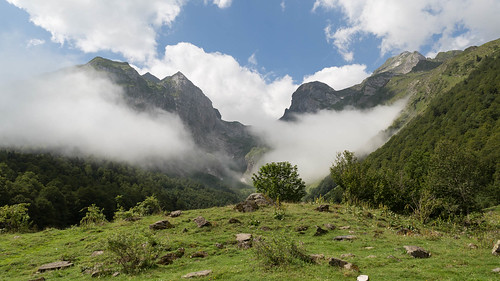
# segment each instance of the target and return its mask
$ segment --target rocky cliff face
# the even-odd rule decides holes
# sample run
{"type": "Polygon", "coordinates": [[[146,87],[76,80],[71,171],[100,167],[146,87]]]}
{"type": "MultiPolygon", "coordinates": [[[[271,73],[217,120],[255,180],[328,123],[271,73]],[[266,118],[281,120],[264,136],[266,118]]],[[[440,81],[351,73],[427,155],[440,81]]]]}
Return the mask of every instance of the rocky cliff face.
{"type": "Polygon", "coordinates": [[[369,77],[360,84],[338,91],[321,82],[312,82],[301,85],[292,96],[292,102],[290,108],[286,109],[284,114],[281,120],[290,121],[295,120],[296,116],[305,113],[315,113],[320,110],[340,110],[348,106],[353,106],[359,108],[365,108],[372,107],[392,97],[391,93],[387,92],[384,87],[394,76],[407,74],[420,62],[427,59],[418,52],[404,52],[397,56],[390,58],[369,77]]]}
{"type": "Polygon", "coordinates": [[[107,76],[124,89],[125,99],[132,108],[139,111],[160,109],[177,114],[192,135],[196,144],[206,152],[212,154],[220,154],[233,160],[235,171],[244,172],[246,168],[245,156],[257,143],[256,139],[249,131],[247,127],[238,122],[227,122],[221,119],[221,115],[218,110],[213,107],[210,99],[186,77],[180,72],[161,80],[149,73],[141,75],[127,63],[112,61],[98,57],[81,67],[94,69],[107,76]]]}

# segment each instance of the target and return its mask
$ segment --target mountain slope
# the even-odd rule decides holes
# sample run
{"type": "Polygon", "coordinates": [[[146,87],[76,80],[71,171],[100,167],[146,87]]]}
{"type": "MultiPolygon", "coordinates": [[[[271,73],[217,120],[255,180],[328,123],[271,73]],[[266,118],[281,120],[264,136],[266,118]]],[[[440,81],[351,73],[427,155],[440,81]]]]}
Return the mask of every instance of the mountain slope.
{"type": "Polygon", "coordinates": [[[180,72],[160,80],[149,73],[141,75],[127,63],[108,60],[97,56],[87,64],[81,67],[96,70],[103,75],[107,76],[115,83],[124,89],[126,99],[130,106],[140,111],[160,109],[177,114],[191,133],[195,143],[208,153],[213,154],[222,154],[228,159],[232,159],[234,165],[232,169],[241,172],[246,170],[245,155],[257,144],[257,140],[250,132],[247,127],[238,122],[229,122],[222,120],[221,115],[217,109],[213,108],[212,103],[209,98],[180,72]]]}

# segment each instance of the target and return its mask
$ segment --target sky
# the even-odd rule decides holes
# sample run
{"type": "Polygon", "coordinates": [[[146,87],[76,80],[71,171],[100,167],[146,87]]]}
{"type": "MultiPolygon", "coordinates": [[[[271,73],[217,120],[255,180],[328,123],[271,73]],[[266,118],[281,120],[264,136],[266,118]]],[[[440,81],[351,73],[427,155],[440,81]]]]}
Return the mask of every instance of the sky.
{"type": "Polygon", "coordinates": [[[6,78],[49,71],[73,64],[83,64],[96,56],[130,62],[141,74],[149,71],[161,79],[180,71],[205,92],[226,120],[237,120],[247,124],[257,124],[279,118],[290,104],[292,94],[301,83],[316,80],[324,82],[337,90],[359,83],[387,59],[403,51],[418,51],[431,58],[440,51],[465,48],[472,45],[479,45],[500,37],[500,0],[277,0],[257,1],[235,0],[151,0],[146,2],[137,0],[69,0],[0,0],[0,49],[5,67],[1,74],[6,78]],[[23,71],[24,64],[19,61],[37,62],[27,71],[23,71]]]}
{"type": "Polygon", "coordinates": [[[454,50],[482,44],[500,37],[500,0],[199,0],[43,0],[0,0],[0,120],[9,120],[0,124],[0,145],[35,145],[72,151],[76,150],[125,161],[141,158],[145,162],[158,155],[163,159],[186,158],[186,152],[194,150],[195,145],[178,117],[165,112],[137,113],[125,108],[121,89],[109,81],[99,79],[91,73],[71,73],[67,75],[43,76],[59,69],[86,63],[96,56],[128,62],[141,74],[149,72],[161,79],[180,71],[206,94],[227,121],[239,121],[252,127],[274,149],[264,157],[265,161],[292,161],[307,178],[312,180],[326,173],[337,152],[345,150],[370,152],[384,141],[372,142],[380,131],[388,127],[404,105],[382,106],[366,111],[322,112],[316,115],[306,115],[293,125],[276,122],[290,105],[292,94],[303,82],[321,81],[338,90],[360,83],[388,58],[404,51],[417,51],[428,57],[433,57],[440,51],[454,50]]]}

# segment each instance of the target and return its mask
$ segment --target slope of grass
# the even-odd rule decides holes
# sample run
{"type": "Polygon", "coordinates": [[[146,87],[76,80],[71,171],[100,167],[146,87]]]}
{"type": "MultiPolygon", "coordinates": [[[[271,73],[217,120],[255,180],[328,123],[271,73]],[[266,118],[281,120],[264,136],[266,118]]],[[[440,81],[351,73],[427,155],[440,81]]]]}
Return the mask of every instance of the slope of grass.
{"type": "Polygon", "coordinates": [[[82,272],[102,263],[113,272],[121,269],[113,255],[107,248],[108,241],[116,236],[142,237],[149,235],[158,243],[159,256],[185,247],[185,255],[169,265],[159,265],[134,274],[122,273],[116,277],[104,276],[100,278],[116,280],[181,280],[184,274],[208,269],[214,271],[210,275],[195,280],[355,280],[358,274],[368,274],[371,280],[498,280],[499,274],[491,272],[493,268],[499,267],[500,257],[491,255],[492,244],[500,237],[500,207],[490,208],[482,218],[474,218],[474,222],[481,221],[480,225],[469,229],[443,223],[437,226],[422,226],[407,217],[398,216],[388,211],[341,205],[333,205],[328,213],[314,211],[316,204],[285,204],[286,214],[283,220],[273,219],[274,207],[262,208],[252,213],[239,213],[231,206],[185,211],[180,217],[150,216],[135,222],[118,221],[95,227],[73,227],[65,230],[51,229],[35,233],[15,234],[0,234],[0,280],[26,280],[43,277],[47,280],[88,280],[93,278],[88,274],[82,272]],[[277,267],[264,266],[252,248],[245,250],[237,247],[235,237],[239,233],[250,233],[255,237],[263,236],[264,241],[276,236],[294,242],[309,254],[324,254],[327,258],[349,253],[354,255],[343,259],[358,265],[360,272],[339,269],[329,266],[326,259],[315,264],[301,263],[277,267]],[[40,265],[61,260],[73,261],[74,266],[63,270],[35,273],[40,265]],[[403,245],[418,245],[431,252],[432,256],[428,259],[415,259],[406,254],[403,245]],[[148,229],[149,224],[162,219],[168,219],[176,228],[154,231],[148,229]],[[316,225],[323,227],[328,223],[337,227],[322,236],[314,236],[316,225]],[[211,222],[212,226],[199,229],[192,219],[201,215],[211,222]],[[351,234],[358,238],[352,241],[334,241],[332,237],[351,234]],[[204,258],[189,258],[196,251],[205,251],[209,255],[204,258]],[[409,228],[410,234],[402,235],[397,233],[400,228],[409,228]],[[229,224],[229,218],[237,218],[242,224],[229,224]],[[105,254],[92,257],[92,252],[103,249],[105,254]],[[308,230],[296,231],[298,226],[307,226],[308,230]],[[469,248],[469,242],[478,245],[477,249],[469,248]],[[216,248],[216,243],[224,244],[222,249],[216,248]]]}

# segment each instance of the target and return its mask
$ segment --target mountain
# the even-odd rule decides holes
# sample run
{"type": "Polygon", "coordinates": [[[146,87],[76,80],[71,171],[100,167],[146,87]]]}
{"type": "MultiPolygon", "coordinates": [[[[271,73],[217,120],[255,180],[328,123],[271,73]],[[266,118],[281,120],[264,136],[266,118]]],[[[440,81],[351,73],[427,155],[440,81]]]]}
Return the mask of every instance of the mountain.
{"type": "Polygon", "coordinates": [[[196,144],[206,152],[213,155],[220,154],[232,160],[233,164],[232,169],[239,172],[246,171],[245,155],[258,144],[257,140],[249,131],[247,127],[238,122],[228,122],[223,120],[219,111],[213,107],[211,100],[185,76],[180,72],[170,76],[160,79],[149,73],[141,75],[126,62],[119,62],[97,57],[81,67],[95,70],[99,73],[108,77],[115,83],[124,89],[124,96],[129,105],[136,110],[141,111],[160,109],[177,114],[191,134],[196,144]]]}
{"type": "Polygon", "coordinates": [[[348,106],[363,108],[373,107],[386,101],[393,96],[384,89],[384,86],[395,76],[407,74],[422,61],[426,61],[426,58],[417,52],[404,52],[397,56],[390,58],[369,77],[360,84],[341,90],[337,91],[325,84],[317,81],[303,84],[292,94],[292,100],[290,108],[286,109],[284,114],[280,119],[286,121],[293,121],[298,115],[306,113],[315,113],[321,110],[341,110],[348,106]]]}

